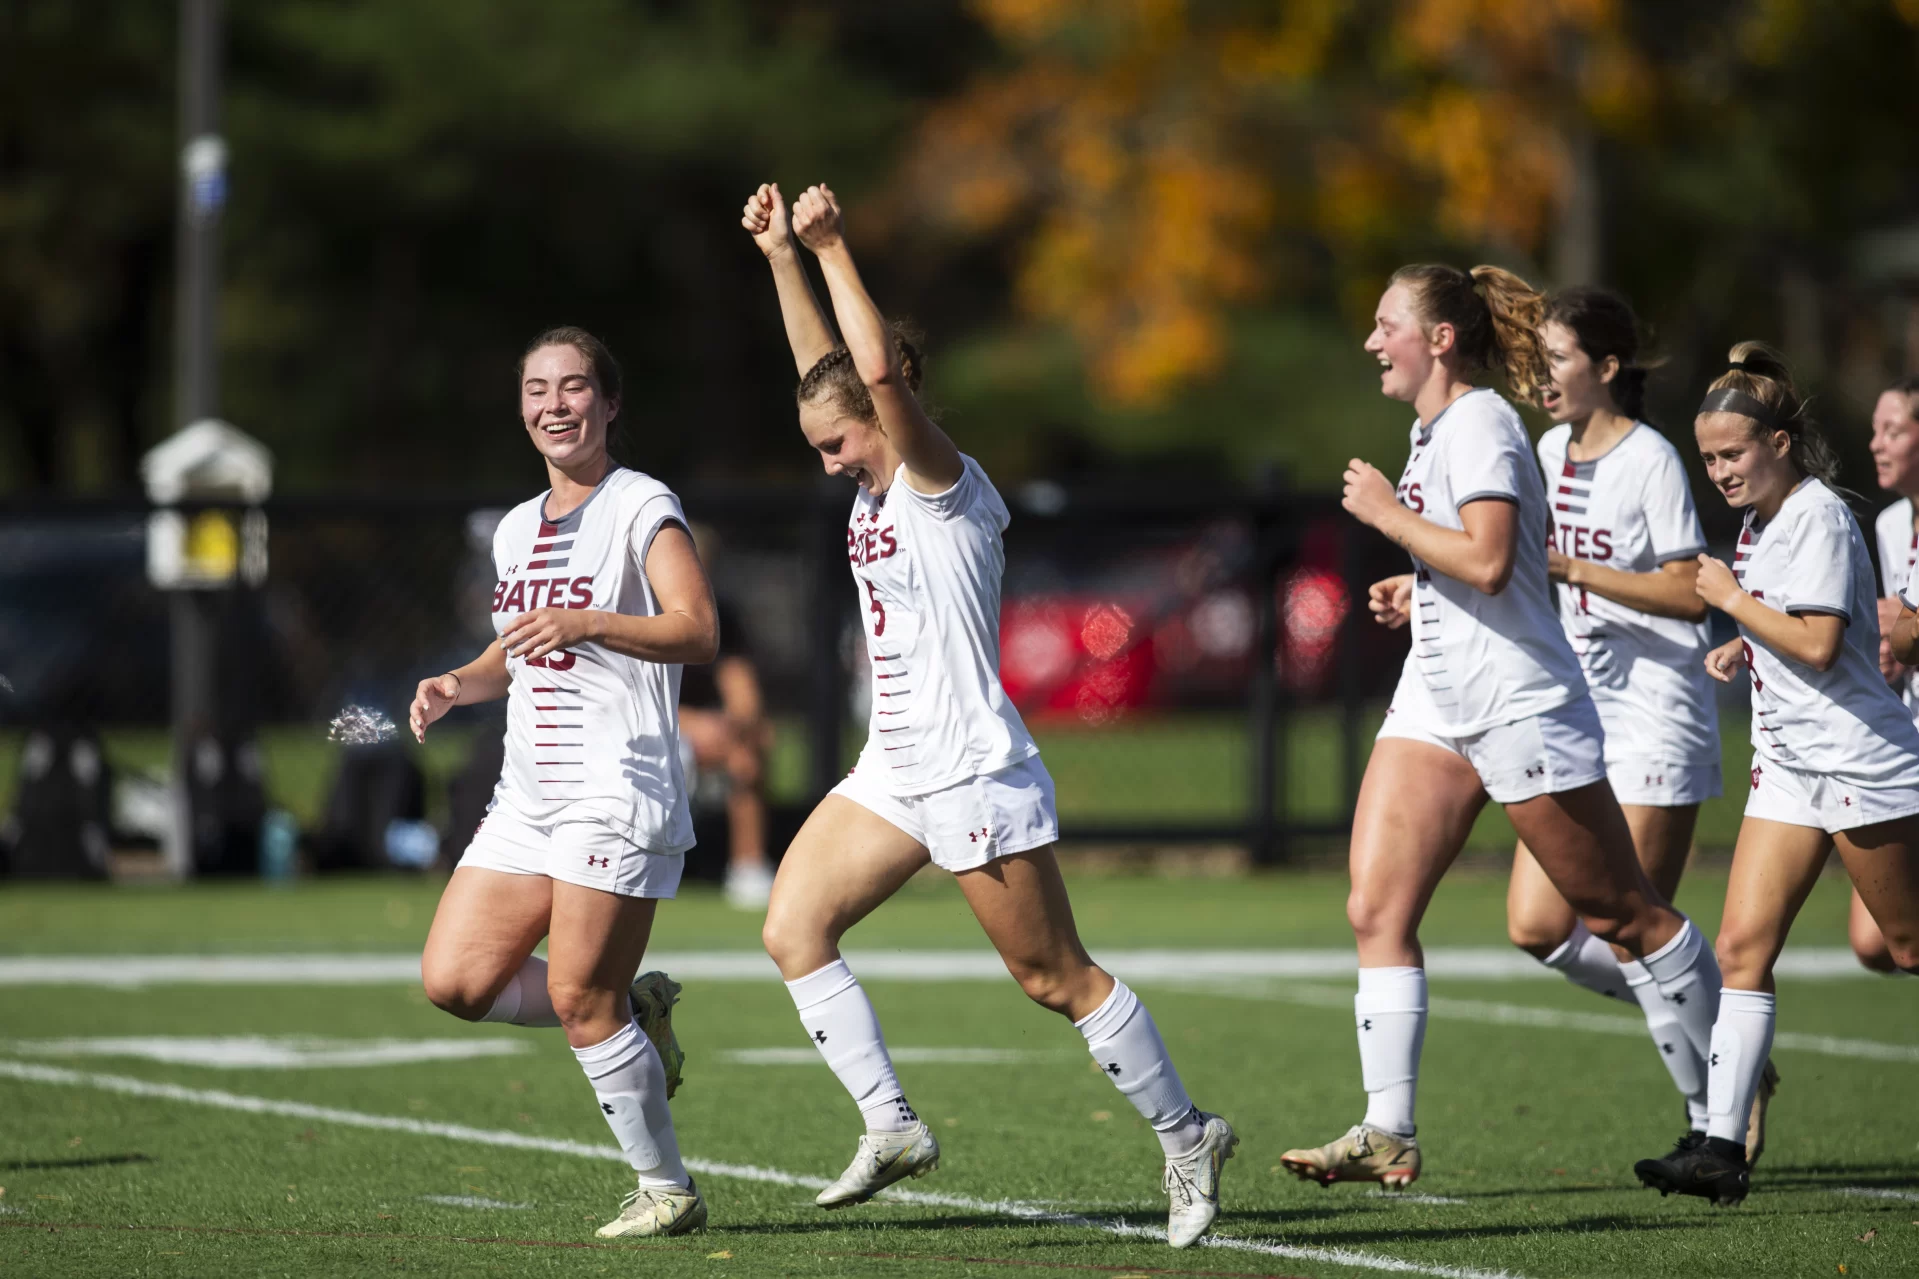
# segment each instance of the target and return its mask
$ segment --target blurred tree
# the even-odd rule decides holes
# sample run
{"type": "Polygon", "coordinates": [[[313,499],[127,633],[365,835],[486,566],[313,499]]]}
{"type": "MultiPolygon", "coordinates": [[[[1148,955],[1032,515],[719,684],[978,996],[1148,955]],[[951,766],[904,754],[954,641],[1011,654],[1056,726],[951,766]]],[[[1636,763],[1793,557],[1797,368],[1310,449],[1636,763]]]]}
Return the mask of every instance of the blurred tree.
{"type": "Polygon", "coordinates": [[[1711,0],[1679,7],[1655,0],[1301,0],[1282,6],[1176,0],[975,0],[974,10],[998,39],[1002,55],[961,94],[929,114],[904,176],[926,223],[960,236],[1015,236],[1019,298],[1028,317],[1073,333],[1096,401],[1148,409],[1225,368],[1235,310],[1274,299],[1368,315],[1385,271],[1410,257],[1499,258],[1550,284],[1606,278],[1661,312],[1680,310],[1687,340],[1717,342],[1722,322],[1764,297],[1762,331],[1773,332],[1780,281],[1795,261],[1834,264],[1861,229],[1912,211],[1918,150],[1909,102],[1919,5],[1909,0],[1711,0]]]}

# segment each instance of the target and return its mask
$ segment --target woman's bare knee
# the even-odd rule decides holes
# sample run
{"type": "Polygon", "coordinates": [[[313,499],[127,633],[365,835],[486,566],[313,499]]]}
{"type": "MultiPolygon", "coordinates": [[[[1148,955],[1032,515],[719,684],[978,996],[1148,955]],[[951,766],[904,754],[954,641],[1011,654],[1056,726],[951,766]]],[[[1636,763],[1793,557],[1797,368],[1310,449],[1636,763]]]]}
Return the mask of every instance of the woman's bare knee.
{"type": "Polygon", "coordinates": [[[1096,1010],[1099,1000],[1094,998],[1102,971],[1095,966],[1077,963],[1042,964],[1008,960],[1008,969],[1028,997],[1042,1007],[1075,1020],[1096,1010]]]}
{"type": "Polygon", "coordinates": [[[422,978],[426,995],[430,1002],[444,1011],[467,1021],[480,1021],[491,1008],[504,982],[490,986],[475,979],[475,974],[429,963],[423,965],[422,978]]]}
{"type": "Polygon", "coordinates": [[[1355,887],[1349,894],[1347,905],[1347,918],[1356,938],[1362,943],[1377,941],[1397,941],[1412,944],[1415,930],[1403,905],[1372,892],[1355,887]]]}
{"type": "Polygon", "coordinates": [[[762,944],[780,971],[784,980],[793,981],[819,970],[838,957],[838,936],[820,927],[817,923],[798,918],[791,912],[774,909],[767,914],[762,930],[762,944]]]}

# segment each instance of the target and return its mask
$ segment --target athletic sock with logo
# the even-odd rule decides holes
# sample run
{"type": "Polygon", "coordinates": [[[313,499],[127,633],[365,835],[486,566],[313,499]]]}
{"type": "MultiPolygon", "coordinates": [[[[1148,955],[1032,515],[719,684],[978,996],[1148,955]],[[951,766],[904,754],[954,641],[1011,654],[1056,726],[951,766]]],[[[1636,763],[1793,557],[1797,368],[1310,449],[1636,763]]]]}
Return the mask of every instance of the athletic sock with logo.
{"type": "Polygon", "coordinates": [[[530,1027],[556,1027],[561,1024],[549,997],[547,987],[547,961],[537,956],[529,956],[518,971],[512,976],[480,1021],[513,1024],[530,1027]]]}
{"type": "Polygon", "coordinates": [[[1702,1060],[1711,1052],[1713,1022],[1717,1016],[1722,978],[1711,946],[1688,918],[1676,935],[1658,950],[1644,956],[1641,962],[1652,976],[1665,1003],[1702,1060]]]}
{"type": "Polygon", "coordinates": [[[1685,1099],[1690,1130],[1705,1131],[1708,1111],[1706,1060],[1698,1053],[1644,965],[1637,961],[1628,961],[1618,965],[1631,993],[1641,1007],[1649,1032],[1676,1087],[1685,1099]]]}
{"type": "Polygon", "coordinates": [[[1609,998],[1626,999],[1630,994],[1611,946],[1591,933],[1583,922],[1576,922],[1568,939],[1541,962],[1558,972],[1577,985],[1609,998]]]}
{"type": "Polygon", "coordinates": [[[1763,992],[1727,989],[1720,991],[1720,1012],[1712,1032],[1709,1062],[1710,1114],[1706,1130],[1709,1137],[1738,1143],[1742,1157],[1751,1107],[1773,1041],[1776,1017],[1776,995],[1763,992]]]}
{"type": "Polygon", "coordinates": [[[1154,1129],[1168,1158],[1187,1155],[1197,1146],[1204,1131],[1204,1122],[1191,1102],[1148,1009],[1124,983],[1116,981],[1108,997],[1094,1012],[1073,1023],[1084,1037],[1095,1062],[1154,1129]]]}
{"type": "Polygon", "coordinates": [[[682,1162],[666,1093],[665,1071],[656,1049],[636,1023],[629,1021],[625,1028],[601,1043],[573,1050],[594,1089],[602,1113],[642,1185],[687,1187],[691,1182],[682,1162]]]}
{"type": "Polygon", "coordinates": [[[827,966],[786,984],[804,1027],[820,1053],[861,1110],[869,1132],[905,1132],[914,1130],[919,1118],[904,1098],[869,999],[842,959],[836,959],[827,966]]]}
{"type": "Polygon", "coordinates": [[[1406,1138],[1416,1134],[1414,1114],[1418,1067],[1428,1012],[1426,975],[1421,967],[1363,967],[1358,970],[1359,986],[1354,1002],[1363,1084],[1368,1096],[1365,1124],[1406,1138]]]}

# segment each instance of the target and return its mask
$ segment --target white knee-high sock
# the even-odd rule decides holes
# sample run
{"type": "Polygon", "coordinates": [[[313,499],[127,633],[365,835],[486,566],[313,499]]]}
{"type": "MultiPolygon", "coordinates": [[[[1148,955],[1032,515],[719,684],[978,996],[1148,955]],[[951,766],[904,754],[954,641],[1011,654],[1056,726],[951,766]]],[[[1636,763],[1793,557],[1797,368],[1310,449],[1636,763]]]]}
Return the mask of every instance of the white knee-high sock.
{"type": "Polygon", "coordinates": [[[602,1043],[573,1050],[595,1091],[601,1111],[642,1185],[686,1187],[691,1181],[682,1163],[668,1102],[663,1065],[653,1044],[633,1021],[602,1043]]]}
{"type": "Polygon", "coordinates": [[[870,1001],[842,959],[837,959],[821,969],[786,984],[808,1035],[862,1112],[869,1132],[911,1131],[920,1121],[906,1100],[896,1076],[870,1001]]]}
{"type": "Polygon", "coordinates": [[[1354,1003],[1364,1089],[1369,1096],[1365,1124],[1402,1136],[1415,1136],[1414,1110],[1418,1068],[1428,1013],[1426,973],[1417,967],[1361,967],[1354,1003]]]}
{"type": "Polygon", "coordinates": [[[537,956],[530,956],[509,980],[490,1008],[479,1020],[485,1022],[507,1023],[531,1027],[556,1027],[561,1024],[547,992],[547,961],[537,956]]]}
{"type": "Polygon", "coordinates": [[[1703,1132],[1707,1122],[1708,1105],[1705,1058],[1697,1052],[1660,992],[1650,973],[1636,960],[1618,965],[1630,990],[1642,1009],[1649,1032],[1676,1087],[1685,1099],[1690,1129],[1703,1132]]]}
{"type": "Polygon", "coordinates": [[[1174,1157],[1186,1155],[1199,1143],[1204,1127],[1169,1056],[1157,1026],[1146,1007],[1124,983],[1116,981],[1113,989],[1096,1011],[1073,1023],[1084,1037],[1096,1064],[1155,1130],[1167,1155],[1174,1157]]]}
{"type": "Polygon", "coordinates": [[[1776,1018],[1776,995],[1762,992],[1726,989],[1721,992],[1719,1016],[1713,1028],[1709,1063],[1710,1111],[1707,1136],[1745,1144],[1751,1105],[1772,1044],[1776,1018]]]}
{"type": "Polygon", "coordinates": [[[1702,1060],[1711,1052],[1712,1026],[1717,1016],[1722,978],[1711,946],[1689,919],[1669,942],[1640,961],[1652,976],[1665,1003],[1702,1060]]]}
{"type": "Polygon", "coordinates": [[[1558,948],[1543,960],[1546,966],[1560,972],[1573,983],[1603,996],[1616,999],[1625,999],[1631,996],[1610,945],[1592,934],[1582,922],[1576,921],[1572,932],[1558,948]]]}

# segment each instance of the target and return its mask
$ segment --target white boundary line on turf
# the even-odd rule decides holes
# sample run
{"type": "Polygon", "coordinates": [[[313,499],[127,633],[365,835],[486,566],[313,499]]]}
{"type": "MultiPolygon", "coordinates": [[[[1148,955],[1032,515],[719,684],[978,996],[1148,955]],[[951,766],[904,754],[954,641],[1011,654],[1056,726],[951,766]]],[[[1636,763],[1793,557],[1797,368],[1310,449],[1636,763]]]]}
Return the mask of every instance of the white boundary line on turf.
{"type": "MultiPolygon", "coordinates": [[[[615,1147],[394,1116],[358,1112],[294,1101],[248,1096],[217,1090],[194,1089],[131,1077],[88,1073],[24,1062],[0,1060],[0,1076],[45,1084],[82,1087],[250,1113],[274,1115],[374,1129],[620,1162],[625,1156],[615,1147]]],[[[1525,1279],[1511,1272],[1431,1265],[1336,1247],[1296,1246],[1234,1236],[1202,1237],[1201,1246],[1391,1273],[1430,1276],[1434,1279],[1525,1279]]],[[[1043,1205],[905,1190],[894,1187],[880,1193],[885,1197],[907,1203],[982,1211],[1034,1222],[1090,1228],[1121,1237],[1164,1240],[1164,1229],[1053,1211],[1043,1205]]],[[[688,1170],[703,1175],[812,1189],[825,1188],[828,1180],[759,1167],[686,1159],[688,1170]]]]}
{"type": "MultiPolygon", "coordinates": [[[[1642,1038],[1648,1034],[1644,1021],[1638,1018],[1496,1002],[1433,997],[1429,999],[1429,1017],[1491,1024],[1577,1030],[1642,1038]]],[[[1188,983],[1171,983],[1192,993],[1298,1004],[1351,1011],[1353,992],[1326,986],[1247,982],[1204,986],[1188,983]]],[[[1773,1050],[1800,1051],[1844,1058],[1919,1064],[1919,1046],[1782,1031],[1774,1034],[1773,1050]]]]}
{"type": "MultiPolygon", "coordinates": [[[[72,985],[129,989],[159,984],[270,985],[359,985],[416,984],[420,978],[418,952],[360,954],[0,955],[0,986],[72,985]]],[[[1261,978],[1356,978],[1357,958],[1350,946],[1341,948],[1246,950],[1182,949],[1101,950],[1097,957],[1106,968],[1130,983],[1261,978]]],[[[991,950],[850,950],[844,958],[863,980],[1006,982],[1004,962],[991,950]]],[[[1529,956],[1508,947],[1433,947],[1426,950],[1427,970],[1432,977],[1486,980],[1553,980],[1557,975],[1529,956]]],[[[650,954],[646,962],[681,979],[714,982],[778,980],[778,971],[760,951],[689,951],[650,954]]],[[[1787,949],[1776,966],[1777,975],[1800,980],[1872,977],[1845,948],[1787,949]]]]}
{"type": "Polygon", "coordinates": [[[1849,1196],[1912,1202],[1919,1202],[1919,1192],[1883,1188],[1863,1187],[1839,1187],[1835,1193],[1849,1196]]]}

